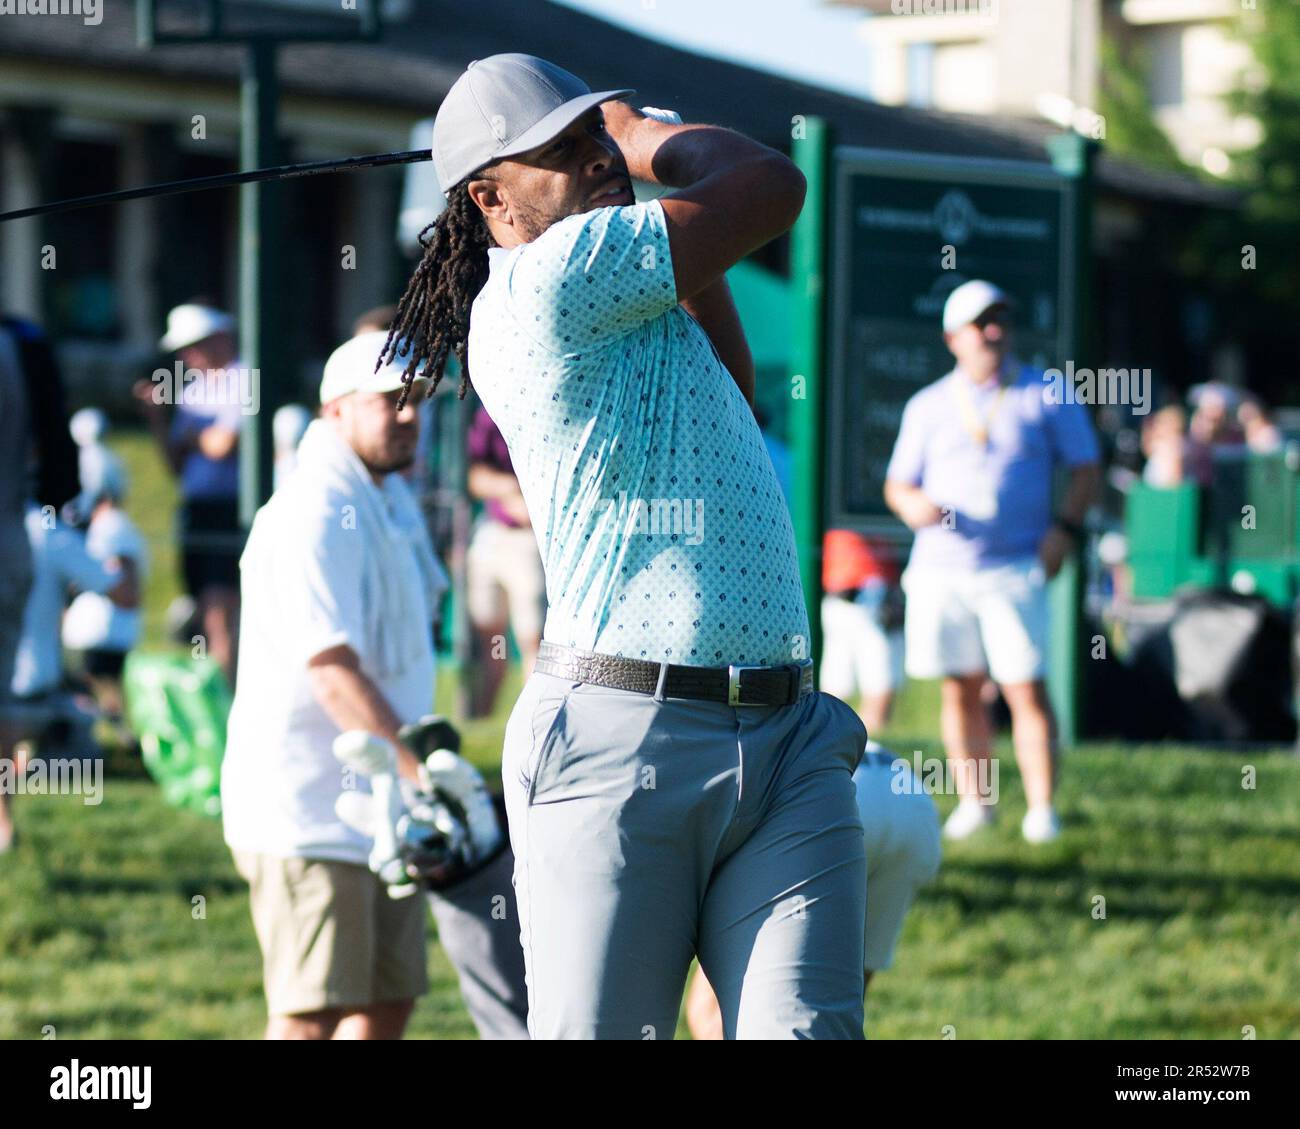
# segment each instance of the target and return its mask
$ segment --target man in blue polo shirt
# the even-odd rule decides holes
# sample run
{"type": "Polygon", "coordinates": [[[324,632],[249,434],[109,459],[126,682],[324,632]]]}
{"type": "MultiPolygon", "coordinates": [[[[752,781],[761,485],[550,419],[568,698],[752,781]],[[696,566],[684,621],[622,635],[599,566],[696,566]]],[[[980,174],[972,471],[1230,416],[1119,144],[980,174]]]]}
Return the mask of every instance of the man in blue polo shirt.
{"type": "Polygon", "coordinates": [[[1087,413],[1079,404],[1058,402],[1042,373],[1013,359],[1009,297],[993,284],[975,279],[953,290],[943,314],[944,338],[957,363],[952,372],[917,393],[907,404],[887,474],[885,501],[917,534],[903,582],[907,597],[905,640],[907,673],[914,678],[942,678],[942,733],[962,799],[944,826],[948,838],[965,838],[994,818],[987,769],[991,736],[981,691],[988,676],[998,683],[1012,713],[1014,744],[1029,807],[1021,831],[1032,842],[1046,842],[1059,835],[1059,822],[1052,805],[1054,721],[1044,682],[1048,610],[1046,586],[1078,541],[1099,482],[1098,447],[1087,413]],[[1067,469],[1070,481],[1054,518],[1052,507],[1053,471],[1059,466],[1067,469]]]}
{"type": "Polygon", "coordinates": [[[812,689],[806,615],[788,511],[752,411],[753,367],[723,275],[733,263],[791,226],[806,189],[800,172],[778,153],[725,129],[655,120],[616,100],[630,90],[593,93],[575,76],[531,55],[501,55],[473,64],[449,91],[434,126],[434,160],[447,200],[393,330],[431,360],[434,373],[453,347],[506,440],[543,558],[549,607],[538,661],[507,725],[503,767],[529,991],[529,1027],[536,1038],[671,1038],[693,955],[716,988],[728,1037],[862,1038],[865,853],[852,779],[866,736],[851,708],[812,689]],[[631,177],[682,190],[636,205],[631,177]]]}

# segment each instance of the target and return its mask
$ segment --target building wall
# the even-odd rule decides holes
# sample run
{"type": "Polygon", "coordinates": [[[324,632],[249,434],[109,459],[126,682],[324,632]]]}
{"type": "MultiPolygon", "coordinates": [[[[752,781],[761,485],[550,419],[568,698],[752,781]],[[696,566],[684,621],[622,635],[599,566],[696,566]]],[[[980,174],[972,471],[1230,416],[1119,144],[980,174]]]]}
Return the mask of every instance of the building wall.
{"type": "Polygon", "coordinates": [[[1252,118],[1232,114],[1224,98],[1255,68],[1249,47],[1235,36],[1236,20],[1244,11],[1237,0],[1123,0],[1116,30],[1147,59],[1150,68],[1148,86],[1155,117],[1185,161],[1219,174],[1227,172],[1226,155],[1237,149],[1251,147],[1259,141],[1259,126],[1252,118]]]}
{"type": "Polygon", "coordinates": [[[1240,0],[990,0],[982,9],[978,0],[935,0],[933,5],[903,3],[897,16],[891,3],[859,0],[873,14],[862,21],[858,31],[870,54],[875,98],[889,104],[910,104],[960,112],[1038,114],[1065,99],[1091,111],[1097,104],[1103,19],[1106,27],[1150,60],[1149,88],[1155,116],[1185,161],[1219,174],[1228,172],[1225,155],[1258,142],[1257,122],[1231,113],[1224,98],[1253,67],[1249,47],[1235,38],[1234,29],[1245,11],[1240,0]]]}
{"type": "Polygon", "coordinates": [[[961,112],[1033,112],[1042,93],[1070,98],[1082,105],[1092,105],[1096,91],[1096,56],[1100,24],[1100,0],[999,0],[984,7],[974,1],[939,4],[927,14],[924,8],[905,6],[903,16],[886,9],[863,21],[859,31],[870,52],[876,99],[891,104],[910,103],[961,112]],[[931,63],[928,84],[920,76],[926,59],[931,63]],[[930,98],[918,96],[918,86],[930,86],[930,98]]]}
{"type": "MultiPolygon", "coordinates": [[[[0,305],[52,328],[73,390],[93,385],[121,408],[128,402],[130,383],[157,363],[156,346],[169,306],[201,294],[233,310],[238,306],[238,189],[220,190],[137,201],[0,225],[0,305]],[[51,271],[41,249],[53,246],[58,266],[51,271]]],[[[5,210],[102,191],[238,169],[238,93],[234,86],[163,79],[32,61],[7,62],[0,70],[0,200],[5,210]]],[[[390,169],[284,182],[291,284],[285,295],[286,335],[293,339],[297,363],[309,371],[346,335],[358,310],[396,299],[393,289],[405,266],[396,246],[396,211],[401,176],[390,169]],[[343,269],[343,244],[357,245],[356,270],[343,269]]],[[[404,149],[413,116],[382,106],[283,96],[280,123],[288,160],[308,160],[404,149]]]]}

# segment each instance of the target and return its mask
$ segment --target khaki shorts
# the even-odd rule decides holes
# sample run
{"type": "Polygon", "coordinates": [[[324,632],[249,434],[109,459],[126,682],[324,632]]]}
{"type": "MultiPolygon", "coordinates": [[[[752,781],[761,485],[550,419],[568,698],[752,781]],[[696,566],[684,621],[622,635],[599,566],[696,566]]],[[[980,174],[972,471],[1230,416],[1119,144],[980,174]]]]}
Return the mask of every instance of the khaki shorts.
{"type": "Polygon", "coordinates": [[[546,606],[545,576],[532,527],[512,528],[485,518],[477,525],[467,551],[467,607],[472,623],[481,628],[503,627],[508,620],[517,640],[537,642],[541,638],[546,606]]]}
{"type": "Polygon", "coordinates": [[[383,884],[363,865],[315,859],[285,858],[235,851],[236,870],[249,882],[253,923],[263,957],[264,985],[270,1015],[293,1015],[333,1008],[355,1009],[386,1001],[413,999],[427,992],[426,955],[426,906],[424,898],[390,899],[383,884]]]}

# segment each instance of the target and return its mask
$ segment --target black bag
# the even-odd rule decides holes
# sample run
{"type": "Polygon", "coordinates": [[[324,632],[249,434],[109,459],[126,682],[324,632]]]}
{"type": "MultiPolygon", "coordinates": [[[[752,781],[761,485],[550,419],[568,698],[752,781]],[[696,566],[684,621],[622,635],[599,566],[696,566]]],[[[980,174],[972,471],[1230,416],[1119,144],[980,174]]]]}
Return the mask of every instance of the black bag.
{"type": "Polygon", "coordinates": [[[1200,742],[1289,742],[1296,738],[1296,724],[1292,713],[1291,632],[1287,617],[1262,598],[1225,591],[1202,591],[1179,596],[1170,624],[1144,641],[1135,651],[1133,667],[1139,684],[1158,701],[1170,702],[1170,689],[1181,707],[1178,718],[1170,718],[1169,735],[1200,742]]]}

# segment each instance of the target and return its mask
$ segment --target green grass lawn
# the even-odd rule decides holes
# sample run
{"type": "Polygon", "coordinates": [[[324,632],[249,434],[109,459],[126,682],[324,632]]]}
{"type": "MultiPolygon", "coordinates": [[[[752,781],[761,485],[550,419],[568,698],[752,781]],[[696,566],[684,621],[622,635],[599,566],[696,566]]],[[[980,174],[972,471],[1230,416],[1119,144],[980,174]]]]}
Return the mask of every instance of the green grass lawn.
{"type": "MultiPolygon", "coordinates": [[[[1262,1038],[1300,1038],[1300,762],[1288,752],[1242,755],[1175,747],[1084,746],[1067,753],[1060,799],[1066,834],[1050,847],[1029,847],[1018,836],[1024,798],[1004,739],[999,824],[977,841],[948,846],[940,876],[920,896],[908,920],[893,969],[875,979],[868,1001],[868,1031],[876,1038],[941,1038],[949,1026],[958,1038],[1240,1038],[1248,1025],[1262,1038]],[[1242,788],[1242,764],[1256,767],[1256,788],[1242,788]],[[1105,918],[1094,916],[1097,896],[1105,898],[1105,918]]],[[[14,805],[22,842],[0,861],[0,1038],[40,1038],[47,1024],[62,1038],[256,1037],[263,1023],[259,959],[243,884],[234,871],[216,822],[164,807],[152,782],[127,768],[107,781],[103,805],[86,808],[77,797],[18,797],[14,805]]],[[[134,467],[132,510],[155,549],[155,567],[147,601],[152,632],[174,588],[168,528],[172,488],[140,440],[130,436],[122,445],[134,467]]],[[[431,992],[419,1004],[411,1028],[415,1037],[472,1037],[449,964],[430,941],[431,992]]],[[[935,754],[933,687],[911,686],[902,697],[892,746],[935,754]]],[[[465,725],[467,755],[490,773],[496,771],[512,683],[495,718],[465,725]]],[[[450,679],[443,678],[439,698],[450,703],[450,679]]]]}

